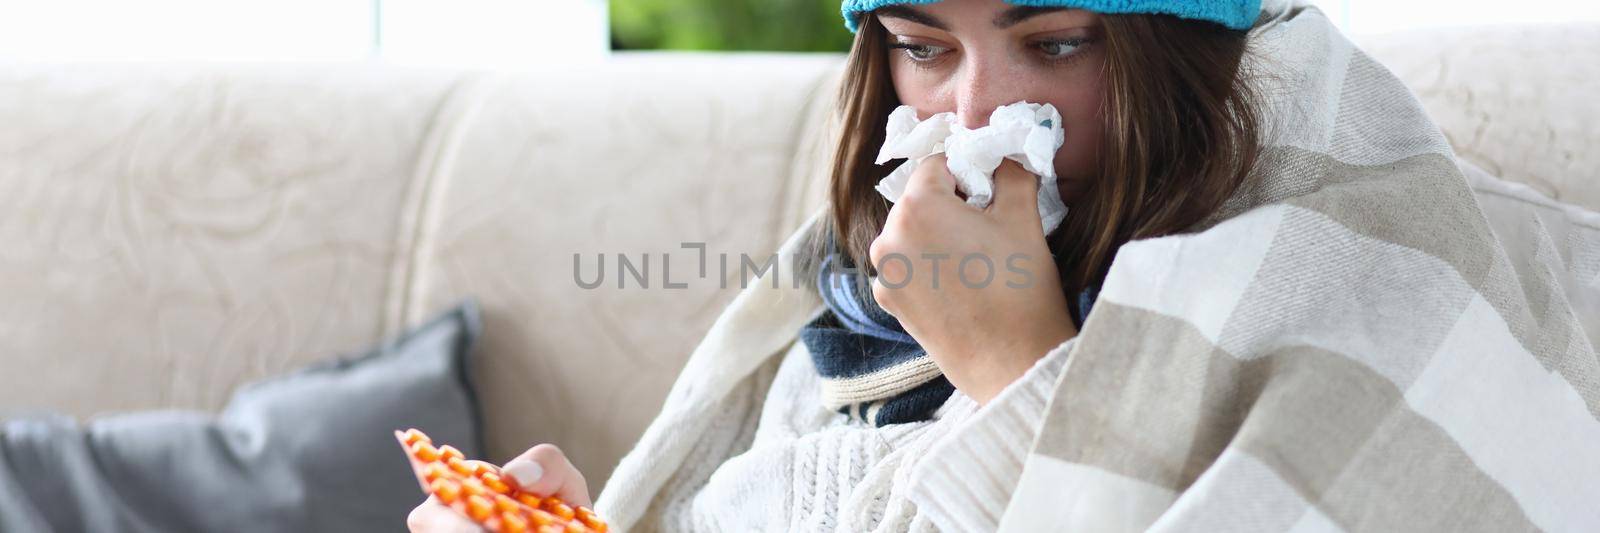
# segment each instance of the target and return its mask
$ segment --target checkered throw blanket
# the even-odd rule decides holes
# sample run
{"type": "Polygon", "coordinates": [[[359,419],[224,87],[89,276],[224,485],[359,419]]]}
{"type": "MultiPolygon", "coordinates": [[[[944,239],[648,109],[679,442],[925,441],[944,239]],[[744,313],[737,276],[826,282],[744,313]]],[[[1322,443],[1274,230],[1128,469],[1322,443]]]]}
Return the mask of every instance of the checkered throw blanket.
{"type": "Polygon", "coordinates": [[[1199,232],[1129,243],[1121,248],[1060,381],[1001,524],[1003,530],[1102,530],[1283,531],[1289,530],[1600,531],[1600,361],[1550,271],[1515,263],[1498,244],[1440,132],[1405,86],[1336,31],[1316,9],[1279,4],[1254,31],[1272,130],[1263,171],[1199,232]]]}

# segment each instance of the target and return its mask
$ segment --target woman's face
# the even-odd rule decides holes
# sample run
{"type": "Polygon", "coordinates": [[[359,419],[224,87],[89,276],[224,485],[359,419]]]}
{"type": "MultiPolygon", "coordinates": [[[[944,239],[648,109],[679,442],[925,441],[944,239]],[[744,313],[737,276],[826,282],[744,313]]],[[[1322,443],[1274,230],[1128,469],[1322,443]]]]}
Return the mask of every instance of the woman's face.
{"type": "Polygon", "coordinates": [[[1064,201],[1070,205],[1094,177],[1102,134],[1102,66],[1104,58],[1098,14],[1084,10],[1015,6],[999,0],[947,0],[927,5],[889,5],[874,11],[888,33],[890,70],[895,90],[902,104],[913,106],[921,119],[942,112],[953,112],[967,129],[985,126],[993,109],[1020,101],[1051,104],[1061,113],[1066,140],[1055,156],[1055,167],[1064,201]]]}

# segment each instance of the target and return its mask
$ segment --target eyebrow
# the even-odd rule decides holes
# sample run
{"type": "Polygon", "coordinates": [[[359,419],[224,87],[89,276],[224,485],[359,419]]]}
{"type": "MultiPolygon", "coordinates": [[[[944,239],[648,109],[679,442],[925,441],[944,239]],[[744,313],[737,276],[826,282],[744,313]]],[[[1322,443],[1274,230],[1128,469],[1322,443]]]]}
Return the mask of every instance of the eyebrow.
{"type": "MultiPolygon", "coordinates": [[[[931,15],[905,5],[888,5],[879,8],[873,12],[880,17],[898,18],[949,32],[949,26],[937,17],[931,15]]],[[[1069,10],[1064,7],[1014,6],[1001,13],[992,20],[992,24],[999,29],[1006,29],[1034,17],[1050,13],[1069,10]]]]}
{"type": "Polygon", "coordinates": [[[1017,6],[1009,9],[997,16],[992,22],[994,26],[1001,29],[1005,29],[1037,16],[1055,12],[1065,11],[1069,8],[1059,7],[1021,6],[1017,6]]]}

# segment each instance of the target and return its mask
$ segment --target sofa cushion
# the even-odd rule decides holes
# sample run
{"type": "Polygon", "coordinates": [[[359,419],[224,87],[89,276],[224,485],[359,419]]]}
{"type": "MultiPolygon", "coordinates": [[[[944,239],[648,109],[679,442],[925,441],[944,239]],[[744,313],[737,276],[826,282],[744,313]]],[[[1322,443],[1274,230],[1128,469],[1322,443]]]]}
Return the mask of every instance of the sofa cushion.
{"type": "Polygon", "coordinates": [[[333,360],[243,387],[219,416],[190,411],[151,411],[99,418],[81,426],[66,416],[31,417],[0,424],[0,531],[402,531],[408,511],[424,498],[391,431],[414,426],[474,457],[483,453],[474,395],[467,377],[467,353],[480,331],[477,307],[470,301],[359,357],[333,360]]]}

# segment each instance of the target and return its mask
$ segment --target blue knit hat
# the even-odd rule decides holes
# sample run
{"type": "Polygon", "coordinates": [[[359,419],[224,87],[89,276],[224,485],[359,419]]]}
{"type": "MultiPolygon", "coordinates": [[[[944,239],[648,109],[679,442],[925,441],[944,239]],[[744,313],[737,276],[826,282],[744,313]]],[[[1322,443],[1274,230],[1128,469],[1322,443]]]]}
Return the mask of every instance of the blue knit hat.
{"type": "MultiPolygon", "coordinates": [[[[1004,0],[1010,4],[1029,6],[1048,6],[1074,8],[1109,14],[1165,14],[1184,18],[1214,22],[1236,30],[1246,30],[1252,27],[1260,12],[1261,0],[1004,0]]],[[[847,28],[853,33],[857,31],[859,15],[886,5],[897,4],[930,4],[940,0],[843,0],[841,9],[847,28]]]]}

